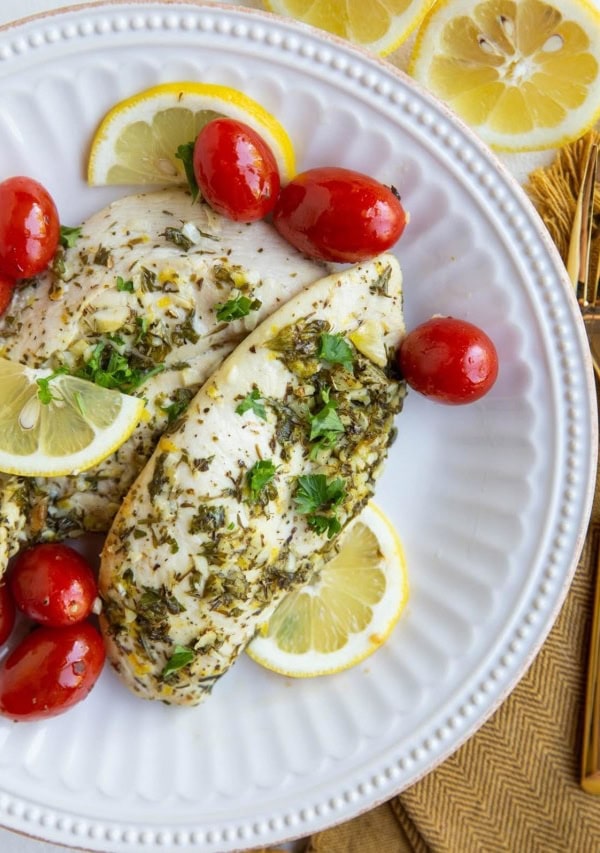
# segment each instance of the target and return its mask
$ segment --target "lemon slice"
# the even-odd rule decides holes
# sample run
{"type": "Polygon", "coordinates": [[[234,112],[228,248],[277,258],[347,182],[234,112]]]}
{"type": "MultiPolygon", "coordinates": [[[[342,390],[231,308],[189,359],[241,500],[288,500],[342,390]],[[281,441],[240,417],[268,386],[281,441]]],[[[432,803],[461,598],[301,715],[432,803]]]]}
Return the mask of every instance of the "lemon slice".
{"type": "Polygon", "coordinates": [[[409,68],[414,77],[447,103],[458,115],[475,128],[487,143],[500,150],[523,151],[557,147],[578,138],[600,118],[600,12],[586,0],[452,0],[442,0],[435,4],[423,23],[416,40],[409,68]]]}
{"type": "Polygon", "coordinates": [[[385,642],[403,611],[408,595],[406,566],[402,546],[392,525],[382,511],[370,503],[344,533],[338,553],[311,583],[289,594],[281,603],[267,624],[262,626],[246,650],[249,656],[260,665],[287,676],[305,677],[329,674],[348,669],[366,658],[385,642]]]}
{"type": "Polygon", "coordinates": [[[45,369],[34,369],[0,358],[0,471],[25,476],[54,476],[77,473],[93,466],[116,450],[131,434],[139,420],[144,408],[143,400],[114,390],[101,387],[89,381],[64,374],[55,374],[45,369]]]}
{"type": "Polygon", "coordinates": [[[433,0],[348,0],[265,0],[265,6],[270,10],[279,14],[289,16],[337,35],[380,55],[385,55],[396,49],[418,25],[431,5],[433,0]]]}
{"type": "Polygon", "coordinates": [[[177,82],[152,87],[118,103],[104,117],[92,141],[88,164],[88,182],[93,185],[138,184],[186,184],[184,164],[176,155],[178,147],[193,141],[202,127],[214,118],[225,116],[242,121],[258,132],[269,145],[278,164],[282,183],[288,182],[295,174],[295,156],[293,147],[287,133],[277,119],[253,99],[238,90],[222,85],[191,82],[177,82]]]}

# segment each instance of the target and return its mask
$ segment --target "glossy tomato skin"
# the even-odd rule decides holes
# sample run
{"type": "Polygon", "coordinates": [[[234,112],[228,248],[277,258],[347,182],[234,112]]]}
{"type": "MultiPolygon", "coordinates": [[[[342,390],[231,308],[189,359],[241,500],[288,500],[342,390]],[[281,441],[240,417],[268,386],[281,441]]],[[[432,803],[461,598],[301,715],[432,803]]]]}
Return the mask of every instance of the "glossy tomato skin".
{"type": "Polygon", "coordinates": [[[202,195],[215,211],[235,221],[248,222],[263,218],[273,209],[280,187],[280,177],[276,161],[269,146],[253,129],[241,122],[227,118],[219,118],[208,123],[199,133],[195,142],[193,163],[195,176],[202,195]]]}
{"type": "Polygon", "coordinates": [[[399,198],[387,187],[369,176],[348,169],[336,167],[319,167],[300,173],[282,189],[273,212],[273,223],[281,235],[296,248],[309,257],[322,261],[356,263],[373,257],[391,248],[401,236],[408,219],[399,198]]]}
{"type": "Polygon", "coordinates": [[[13,597],[7,584],[3,583],[0,587],[0,645],[4,644],[12,632],[15,623],[16,615],[16,609],[13,597]]]}
{"type": "Polygon", "coordinates": [[[38,623],[53,627],[57,627],[82,622],[90,613],[98,594],[96,581],[92,570],[87,561],[76,551],[63,543],[43,543],[24,550],[17,557],[10,573],[9,582],[12,594],[18,608],[27,616],[38,623]]]}
{"type": "Polygon", "coordinates": [[[105,661],[105,651],[102,638],[98,630],[88,621],[75,625],[59,628],[40,627],[35,629],[22,640],[0,665],[0,713],[15,720],[37,720],[58,715],[84,699],[97,681],[105,661]]]}
{"type": "Polygon", "coordinates": [[[438,402],[449,404],[465,404],[478,400],[490,390],[496,380],[498,372],[498,357],[494,343],[482,329],[466,321],[450,317],[433,317],[408,333],[401,343],[398,353],[398,363],[401,374],[413,389],[438,402]]]}
{"type": "Polygon", "coordinates": [[[48,265],[56,252],[60,235],[60,228],[58,212],[54,201],[46,189],[38,182],[28,177],[16,176],[7,179],[0,183],[0,273],[15,280],[31,277],[43,271],[48,265]]]}
{"type": "Polygon", "coordinates": [[[16,282],[11,278],[0,273],[0,316],[5,312],[11,301],[16,282]]]}

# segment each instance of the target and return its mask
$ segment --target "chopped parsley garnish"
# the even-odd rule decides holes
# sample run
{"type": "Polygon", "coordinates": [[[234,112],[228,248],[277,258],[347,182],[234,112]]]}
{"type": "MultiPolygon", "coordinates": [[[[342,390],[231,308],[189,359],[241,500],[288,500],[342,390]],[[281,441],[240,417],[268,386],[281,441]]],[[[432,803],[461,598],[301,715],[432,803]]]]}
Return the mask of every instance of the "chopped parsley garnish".
{"type": "Polygon", "coordinates": [[[251,311],[256,310],[261,307],[262,303],[259,299],[252,299],[243,295],[238,295],[224,303],[216,304],[216,314],[217,320],[224,322],[229,322],[249,315],[251,311]]]}
{"type": "Polygon", "coordinates": [[[167,661],[162,671],[161,676],[162,678],[166,678],[173,673],[178,671],[191,663],[195,659],[195,654],[193,650],[187,647],[179,645],[176,645],[173,653],[167,661]]]}
{"type": "Polygon", "coordinates": [[[120,353],[107,341],[100,341],[93,350],[90,358],[75,375],[106,388],[119,390],[125,393],[129,393],[139,387],[152,376],[162,372],[165,368],[165,364],[158,364],[151,368],[146,370],[131,365],[125,356],[120,353]]]}
{"type": "Polygon", "coordinates": [[[263,398],[258,388],[254,388],[242,401],[236,408],[235,411],[237,414],[241,415],[250,410],[260,418],[263,420],[267,420],[267,416],[263,398]]]}
{"type": "Polygon", "coordinates": [[[328,516],[318,515],[314,515],[308,516],[307,520],[309,526],[319,534],[325,533],[326,532],[329,539],[330,539],[341,530],[341,525],[336,516],[328,516]]]}
{"type": "Polygon", "coordinates": [[[178,419],[186,410],[193,395],[190,389],[180,388],[175,391],[172,402],[165,406],[161,406],[162,411],[167,415],[168,423],[170,424],[178,419]]]}
{"type": "Polygon", "coordinates": [[[129,280],[125,281],[121,276],[117,276],[116,286],[118,291],[133,292],[134,288],[133,281],[129,280]]]}
{"type": "Polygon", "coordinates": [[[72,227],[61,225],[60,228],[59,244],[65,248],[71,248],[75,246],[77,239],[81,236],[82,227],[72,227]]]}
{"type": "Polygon", "coordinates": [[[46,377],[37,379],[36,378],[36,383],[38,386],[38,390],[37,394],[40,402],[45,405],[50,404],[54,400],[59,398],[55,397],[50,386],[51,381],[55,379],[55,378],[68,372],[66,368],[61,368],[46,377]]]}
{"type": "Polygon", "coordinates": [[[176,152],[175,157],[182,161],[186,177],[193,201],[197,200],[199,193],[199,188],[196,179],[193,164],[193,159],[195,140],[187,143],[179,145],[176,152]]]}
{"type": "Polygon", "coordinates": [[[345,483],[340,477],[330,482],[324,474],[313,474],[311,475],[302,475],[297,478],[297,485],[294,498],[298,512],[306,515],[308,525],[318,533],[326,532],[329,539],[342,528],[335,514],[324,514],[333,510],[342,502],[346,494],[345,483]]]}
{"type": "Polygon", "coordinates": [[[341,334],[336,334],[322,333],[320,339],[320,344],[318,354],[319,358],[331,364],[340,364],[349,371],[352,371],[353,367],[354,354],[351,346],[341,334]]]}
{"type": "Polygon", "coordinates": [[[271,460],[259,460],[246,472],[246,481],[250,492],[250,496],[253,501],[256,501],[265,487],[273,480],[276,472],[276,467],[271,460]]]}
{"type": "Polygon", "coordinates": [[[332,446],[339,434],[344,432],[345,428],[337,412],[337,403],[330,399],[329,389],[322,389],[321,394],[324,404],[322,408],[313,415],[310,416],[310,425],[311,429],[309,439],[312,442],[317,441],[319,446],[332,446]]]}

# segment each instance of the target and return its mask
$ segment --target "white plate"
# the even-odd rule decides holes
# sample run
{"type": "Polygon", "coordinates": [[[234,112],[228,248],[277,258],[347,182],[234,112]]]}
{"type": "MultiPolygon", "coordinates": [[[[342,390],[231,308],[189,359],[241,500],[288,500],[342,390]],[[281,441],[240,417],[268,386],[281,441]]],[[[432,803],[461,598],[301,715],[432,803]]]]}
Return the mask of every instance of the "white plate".
{"type": "Polygon", "coordinates": [[[470,407],[442,407],[410,393],[377,497],[404,539],[412,586],[408,609],[387,645],[357,669],[332,677],[295,682],[266,673],[244,657],[220,683],[207,703],[196,709],[174,709],[133,698],[107,668],[90,698],[63,717],[32,725],[0,721],[0,820],[5,826],[64,844],[106,851],[193,849],[212,852],[269,844],[344,820],[405,788],[458,747],[498,705],[530,663],[548,631],[567,590],[590,510],[596,437],[594,390],[583,327],[563,269],[546,233],[518,186],[461,124],[393,68],[301,26],[239,9],[161,3],[111,3],[38,18],[0,31],[0,162],[3,176],[23,172],[44,181],[56,199],[64,222],[73,225],[118,193],[88,188],[83,179],[87,147],[99,119],[117,100],[158,82],[190,79],[216,81],[241,88],[277,115],[290,132],[302,167],[335,163],[360,169],[398,187],[412,219],[396,250],[405,270],[405,307],[409,327],[437,312],[461,316],[483,326],[497,343],[502,369],[490,396],[470,407]]]}

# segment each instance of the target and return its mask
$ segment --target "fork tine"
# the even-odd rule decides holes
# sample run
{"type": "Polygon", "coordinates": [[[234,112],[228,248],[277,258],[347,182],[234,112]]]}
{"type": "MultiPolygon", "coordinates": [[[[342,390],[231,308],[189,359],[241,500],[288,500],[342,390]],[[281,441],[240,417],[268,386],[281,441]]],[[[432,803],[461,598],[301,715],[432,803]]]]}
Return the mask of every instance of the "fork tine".
{"type": "Polygon", "coordinates": [[[594,188],[597,174],[598,144],[593,142],[588,149],[584,171],[573,222],[567,260],[567,270],[572,283],[576,289],[579,302],[583,306],[588,306],[594,300],[597,282],[593,281],[590,288],[590,263],[594,197],[594,188]],[[593,297],[590,291],[594,291],[593,297]]]}

